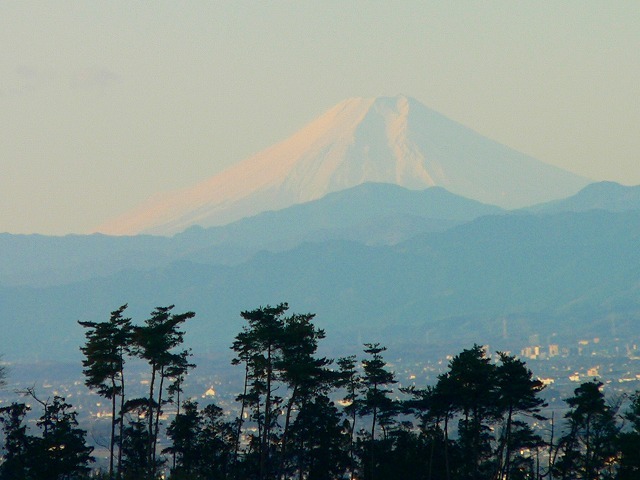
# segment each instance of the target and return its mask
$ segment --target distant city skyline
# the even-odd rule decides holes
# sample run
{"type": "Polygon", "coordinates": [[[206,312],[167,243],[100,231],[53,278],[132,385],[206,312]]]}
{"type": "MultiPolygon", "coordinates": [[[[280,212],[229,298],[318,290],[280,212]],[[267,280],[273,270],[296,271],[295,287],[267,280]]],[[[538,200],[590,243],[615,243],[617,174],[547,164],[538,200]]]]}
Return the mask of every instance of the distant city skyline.
{"type": "Polygon", "coordinates": [[[537,4],[514,2],[300,2],[154,2],[150,3],[25,1],[0,4],[0,119],[0,232],[56,234],[86,233],[155,195],[192,185],[286,138],[336,104],[349,97],[407,95],[486,136],[550,164],[595,180],[614,180],[627,185],[640,184],[640,107],[640,3],[628,1],[598,2],[571,1],[537,4]]]}

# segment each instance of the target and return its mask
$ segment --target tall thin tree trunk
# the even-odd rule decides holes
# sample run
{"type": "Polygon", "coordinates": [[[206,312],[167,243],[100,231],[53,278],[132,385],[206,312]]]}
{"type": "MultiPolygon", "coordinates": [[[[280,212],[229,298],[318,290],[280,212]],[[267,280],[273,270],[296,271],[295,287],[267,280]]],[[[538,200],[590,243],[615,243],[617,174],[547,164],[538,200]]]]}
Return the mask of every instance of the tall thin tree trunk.
{"type": "MultiPolygon", "coordinates": [[[[371,436],[370,458],[371,478],[373,480],[375,477],[375,454],[374,450],[375,440],[375,430],[377,418],[377,406],[374,404],[372,421],[371,436]]],[[[377,384],[374,384],[374,398],[376,397],[377,389],[377,384]]]]}
{"type": "Polygon", "coordinates": [[[120,373],[121,385],[120,405],[119,422],[119,440],[118,451],[117,474],[119,480],[122,476],[121,472],[122,458],[123,431],[124,433],[124,414],[125,392],[125,388],[124,369],[121,369],[120,373]]]}
{"type": "Polygon", "coordinates": [[[548,464],[548,471],[549,479],[552,480],[553,478],[553,473],[554,457],[553,453],[554,431],[554,413],[552,410],[551,417],[551,428],[549,445],[548,464]]]}
{"type": "MultiPolygon", "coordinates": [[[[435,435],[434,435],[431,441],[430,451],[429,456],[428,479],[428,480],[432,480],[433,462],[434,455],[435,439],[435,435]]],[[[436,425],[440,424],[439,423],[439,418],[436,422],[436,425]]]]}
{"type": "Polygon", "coordinates": [[[241,435],[244,418],[244,414],[246,403],[246,399],[248,383],[249,366],[248,361],[245,364],[245,374],[243,391],[240,414],[239,417],[237,430],[235,438],[235,443],[233,460],[234,476],[235,479],[238,480],[238,471],[237,467],[240,444],[241,435]]]}
{"type": "Polygon", "coordinates": [[[112,480],[114,479],[113,470],[114,472],[114,459],[115,439],[116,407],[115,380],[112,376],[111,382],[112,381],[112,399],[111,432],[110,445],[109,478],[112,480]]]}
{"type": "Polygon", "coordinates": [[[299,480],[303,480],[304,476],[304,438],[301,438],[300,443],[299,451],[300,453],[299,458],[298,479],[299,480]]]}
{"type": "Polygon", "coordinates": [[[503,471],[503,476],[505,480],[509,480],[510,474],[510,467],[511,445],[510,446],[511,438],[511,430],[513,410],[513,406],[510,405],[507,419],[506,434],[506,449],[504,465],[503,471]]]}
{"type": "MultiPolygon", "coordinates": [[[[176,394],[177,394],[177,402],[176,417],[177,419],[180,415],[180,395],[181,389],[179,379],[178,381],[178,386],[176,394]]],[[[172,468],[175,472],[176,462],[176,452],[174,451],[172,455],[172,468]]]]}
{"type": "Polygon", "coordinates": [[[448,434],[448,427],[449,413],[447,412],[445,413],[444,430],[444,442],[445,440],[444,449],[445,464],[446,476],[447,480],[451,480],[448,452],[448,445],[449,441],[448,434]]]}
{"type": "Polygon", "coordinates": [[[163,385],[165,377],[164,372],[164,365],[160,371],[160,382],[158,390],[157,410],[156,412],[154,429],[153,434],[152,459],[153,459],[152,470],[153,478],[155,478],[156,472],[156,467],[157,443],[159,432],[159,423],[162,403],[163,385]]]}
{"type": "Polygon", "coordinates": [[[480,442],[480,427],[479,414],[476,407],[474,407],[472,419],[473,427],[473,444],[472,448],[473,450],[473,479],[477,480],[479,475],[479,460],[480,454],[479,450],[480,442]]]}
{"type": "Polygon", "coordinates": [[[291,412],[297,396],[298,385],[296,385],[289,400],[287,404],[286,413],[285,424],[282,436],[282,441],[281,458],[279,466],[279,472],[276,478],[282,478],[284,480],[284,470],[286,459],[287,447],[288,431],[289,429],[291,412]]]}
{"type": "Polygon", "coordinates": [[[154,421],[153,423],[154,411],[153,405],[154,399],[154,386],[156,374],[156,366],[154,361],[152,364],[152,374],[150,382],[149,392],[148,407],[148,432],[149,436],[147,444],[147,453],[148,467],[150,472],[155,473],[155,469],[153,465],[154,460],[153,449],[153,429],[154,421]]]}
{"type": "Polygon", "coordinates": [[[589,413],[586,420],[585,443],[585,472],[586,480],[592,480],[591,453],[591,448],[590,425],[591,416],[589,413]]]}
{"type": "Polygon", "coordinates": [[[267,477],[267,472],[269,449],[269,441],[271,424],[271,390],[272,374],[271,353],[272,347],[270,344],[267,349],[267,368],[266,389],[265,408],[264,423],[265,423],[262,435],[260,458],[260,480],[265,480],[267,477]]]}
{"type": "Polygon", "coordinates": [[[350,467],[350,480],[354,480],[355,461],[354,460],[354,436],[357,413],[356,409],[354,407],[352,415],[352,423],[351,421],[349,436],[350,434],[349,452],[350,464],[349,469],[350,467]]]}

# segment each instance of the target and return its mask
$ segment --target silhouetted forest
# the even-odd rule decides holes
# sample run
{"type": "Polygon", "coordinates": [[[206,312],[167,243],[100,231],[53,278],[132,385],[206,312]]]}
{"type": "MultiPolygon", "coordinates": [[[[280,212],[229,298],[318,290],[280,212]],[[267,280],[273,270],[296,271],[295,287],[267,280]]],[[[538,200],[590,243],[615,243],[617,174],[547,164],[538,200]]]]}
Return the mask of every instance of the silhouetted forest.
{"type": "MultiPolygon", "coordinates": [[[[184,380],[193,366],[190,352],[183,347],[184,325],[195,313],[173,313],[173,306],[156,308],[141,326],[126,317],[127,304],[117,308],[105,322],[79,322],[87,338],[82,348],[85,385],[110,402],[111,420],[108,467],[96,473],[92,447],[87,445],[86,432],[79,427],[73,407],[58,395],[43,401],[33,389],[25,392],[42,413],[34,425],[27,426],[28,404],[16,403],[0,408],[0,426],[4,434],[0,480],[67,480],[92,478],[130,480],[157,480],[167,474],[173,480],[330,480],[337,479],[386,480],[629,479],[640,479],[640,393],[624,401],[605,398],[600,382],[583,382],[567,400],[564,418],[552,418],[541,395],[544,386],[519,358],[500,352],[491,357],[477,344],[453,357],[433,386],[398,388],[396,378],[384,359],[385,347],[377,343],[364,344],[362,352],[333,360],[316,354],[326,332],[313,326],[314,315],[290,313],[286,303],[240,313],[246,323],[232,344],[233,364],[244,381],[231,414],[215,404],[201,405],[183,394],[184,380]],[[140,398],[130,398],[127,360],[139,358],[148,364],[148,394],[140,398]],[[164,414],[170,408],[177,413],[165,425],[164,414]],[[166,436],[170,446],[160,449],[159,437],[166,436]]],[[[0,370],[0,385],[7,372],[0,370]]]]}

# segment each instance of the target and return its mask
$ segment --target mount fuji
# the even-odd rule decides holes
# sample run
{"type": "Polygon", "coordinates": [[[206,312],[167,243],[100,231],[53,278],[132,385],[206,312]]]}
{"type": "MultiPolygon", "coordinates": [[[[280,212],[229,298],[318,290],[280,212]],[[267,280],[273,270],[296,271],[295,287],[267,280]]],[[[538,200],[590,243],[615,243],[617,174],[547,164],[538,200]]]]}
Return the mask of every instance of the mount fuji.
{"type": "Polygon", "coordinates": [[[266,211],[276,210],[322,198],[329,193],[343,190],[368,182],[387,183],[418,190],[433,186],[443,187],[453,193],[475,200],[509,209],[520,208],[573,195],[589,183],[587,179],[537,160],[493,141],[405,96],[374,98],[353,98],[340,103],[287,139],[241,162],[193,187],[153,198],[132,211],[101,226],[96,231],[114,235],[128,235],[141,233],[172,235],[194,225],[205,227],[218,226],[266,211]]]}

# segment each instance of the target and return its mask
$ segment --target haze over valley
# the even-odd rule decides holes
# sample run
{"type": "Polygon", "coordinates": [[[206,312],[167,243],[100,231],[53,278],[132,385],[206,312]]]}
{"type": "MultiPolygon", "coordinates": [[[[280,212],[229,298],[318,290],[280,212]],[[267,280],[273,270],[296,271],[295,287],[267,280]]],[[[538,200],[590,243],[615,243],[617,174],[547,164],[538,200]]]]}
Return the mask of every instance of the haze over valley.
{"type": "Polygon", "coordinates": [[[293,136],[184,192],[164,193],[102,229],[117,234],[54,236],[0,234],[1,251],[0,306],[9,341],[5,355],[16,358],[75,359],[81,336],[75,320],[98,318],[118,303],[129,303],[133,312],[143,316],[151,307],[170,302],[199,313],[189,330],[188,344],[195,349],[227,348],[238,327],[238,313],[252,306],[285,301],[318,315],[319,325],[335,332],[334,340],[356,344],[368,338],[383,336],[389,343],[418,341],[425,345],[462,345],[471,341],[520,345],[533,335],[570,339],[578,333],[591,336],[634,336],[638,313],[638,238],[640,188],[589,180],[541,162],[493,142],[404,96],[371,99],[353,99],[342,102],[293,136]],[[34,333],[25,337],[23,325],[32,325],[34,333]]]}

